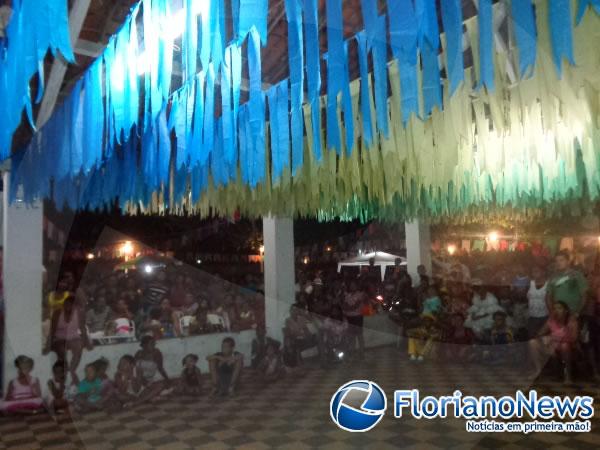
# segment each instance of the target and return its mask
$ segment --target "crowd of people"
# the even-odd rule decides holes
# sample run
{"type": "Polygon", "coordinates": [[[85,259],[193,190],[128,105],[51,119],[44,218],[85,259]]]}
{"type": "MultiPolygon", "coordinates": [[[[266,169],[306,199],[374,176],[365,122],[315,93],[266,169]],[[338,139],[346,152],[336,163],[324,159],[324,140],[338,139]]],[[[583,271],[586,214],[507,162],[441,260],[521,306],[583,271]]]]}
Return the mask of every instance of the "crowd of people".
{"type": "MultiPolygon", "coordinates": [[[[590,268],[574,264],[568,251],[559,251],[553,259],[515,253],[500,264],[473,263],[467,264],[456,257],[434,258],[432,274],[420,265],[417,276],[411,277],[400,260],[381,277],[380,269],[372,264],[361,268],[358,274],[351,272],[338,273],[333,267],[301,267],[297,274],[296,299],[283,326],[283,343],[267,336],[264,321],[264,298],[260,282],[252,276],[243,278],[243,288],[221,283],[194,284],[193,278],[174,271],[162,270],[141,282],[138,276],[113,274],[100,283],[73,291],[74,281],[67,272],[47,298],[46,306],[49,311],[48,337],[45,350],[56,354],[52,380],[48,380],[48,398],[42,398],[40,383],[32,374],[33,361],[24,355],[15,359],[18,375],[10,384],[0,409],[11,412],[46,408],[57,411],[69,408],[82,412],[100,408],[119,409],[172,394],[200,395],[203,391],[197,356],[191,353],[183,359],[181,376],[174,383],[166,373],[156,341],[164,337],[224,331],[256,330],[249,365],[263,381],[273,382],[302,363],[306,351],[312,351],[325,369],[350,360],[364,359],[363,323],[366,316],[385,313],[397,326],[399,342],[406,341],[408,360],[441,359],[489,364],[527,364],[537,377],[549,361],[557,362],[563,382],[570,383],[574,376],[598,377],[597,361],[600,341],[600,275],[595,264],[590,268]],[[133,323],[141,348],[135,355],[122,355],[112,380],[107,375],[107,361],[102,359],[86,366],[83,380],[77,376],[82,350],[110,334],[119,334],[120,318],[133,323]],[[217,322],[208,320],[209,315],[218,316],[217,322]]],[[[235,341],[229,337],[223,340],[221,351],[207,357],[212,395],[234,395],[244,366],[243,356],[235,350],[235,341]]]]}
{"type": "Polygon", "coordinates": [[[581,376],[599,377],[597,360],[600,352],[600,272],[594,263],[590,268],[574,263],[570,252],[562,250],[554,258],[536,257],[524,252],[514,252],[509,258],[469,255],[469,266],[457,258],[434,258],[433,273],[429,275],[423,265],[418,268],[418,274],[414,280],[400,262],[381,280],[379,267],[365,266],[357,276],[338,276],[335,272],[317,271],[315,275],[301,274],[297,287],[298,297],[286,325],[284,337],[299,352],[316,344],[324,366],[347,356],[362,358],[364,349],[363,318],[378,310],[385,311],[398,326],[399,335],[406,338],[408,358],[413,361],[446,357],[453,361],[529,365],[532,374],[537,376],[549,360],[558,363],[562,379],[567,383],[572,382],[574,372],[581,376]],[[443,345],[444,352],[437,351],[443,345]]]}
{"type": "Polygon", "coordinates": [[[237,332],[256,328],[264,319],[264,298],[261,284],[251,275],[245,276],[238,286],[220,279],[205,280],[199,276],[195,278],[178,267],[163,267],[148,273],[118,271],[99,276],[95,272],[77,281],[72,272],[66,271],[59,279],[56,289],[48,293],[43,304],[44,310],[43,333],[45,341],[44,352],[54,351],[59,359],[66,361],[66,352],[73,354],[67,370],[75,377],[83,349],[98,345],[139,340],[142,336],[150,335],[157,339],[181,337],[219,332],[237,332]]]}
{"type": "MultiPolygon", "coordinates": [[[[4,400],[0,401],[0,412],[7,414],[33,414],[46,410],[53,415],[65,412],[78,414],[101,410],[114,412],[140,404],[155,401],[163,397],[177,394],[194,397],[202,395],[203,379],[198,365],[199,357],[194,354],[188,354],[183,358],[180,376],[174,380],[169,377],[163,365],[163,354],[156,346],[156,340],[150,335],[144,335],[140,342],[140,350],[134,355],[125,354],[121,357],[112,378],[107,374],[109,363],[107,359],[101,358],[85,366],[83,378],[69,381],[67,377],[67,365],[64,360],[57,360],[52,367],[52,378],[48,380],[46,394],[43,395],[39,379],[33,375],[34,362],[29,356],[19,355],[14,362],[18,374],[9,384],[4,400]]],[[[207,357],[210,379],[210,396],[230,396],[235,394],[243,364],[243,355],[235,350],[235,342],[232,337],[223,338],[221,351],[207,357]]],[[[270,358],[265,353],[257,363],[256,370],[260,373],[267,373],[262,368],[270,358]]]]}

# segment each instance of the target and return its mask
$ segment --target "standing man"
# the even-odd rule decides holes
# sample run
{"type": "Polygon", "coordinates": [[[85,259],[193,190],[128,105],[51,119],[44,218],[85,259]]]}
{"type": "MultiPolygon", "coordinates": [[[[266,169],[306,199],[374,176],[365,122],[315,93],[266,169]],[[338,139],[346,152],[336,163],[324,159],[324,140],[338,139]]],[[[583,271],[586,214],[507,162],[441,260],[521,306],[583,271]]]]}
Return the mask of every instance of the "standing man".
{"type": "Polygon", "coordinates": [[[363,316],[361,311],[368,300],[364,291],[358,289],[357,283],[353,281],[350,284],[347,292],[345,293],[342,304],[342,309],[349,326],[350,348],[354,351],[355,339],[358,343],[358,355],[361,360],[364,356],[363,316]]]}
{"type": "Polygon", "coordinates": [[[560,250],[555,257],[556,268],[556,272],[549,282],[547,290],[547,302],[548,310],[552,311],[554,302],[562,302],[567,305],[571,314],[577,317],[581,311],[584,305],[588,288],[588,284],[584,275],[578,270],[571,267],[569,253],[565,250],[560,250]]]}

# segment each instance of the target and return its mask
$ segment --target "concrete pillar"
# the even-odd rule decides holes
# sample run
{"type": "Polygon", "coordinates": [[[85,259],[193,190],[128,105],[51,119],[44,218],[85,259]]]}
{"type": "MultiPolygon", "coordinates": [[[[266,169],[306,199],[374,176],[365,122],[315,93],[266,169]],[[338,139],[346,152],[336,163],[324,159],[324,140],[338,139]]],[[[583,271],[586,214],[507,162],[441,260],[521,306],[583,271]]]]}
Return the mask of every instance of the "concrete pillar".
{"type": "Polygon", "coordinates": [[[289,218],[263,217],[264,258],[265,296],[265,315],[267,335],[282,342],[283,336],[282,330],[285,320],[289,314],[290,305],[294,303],[295,299],[294,237],[293,232],[293,220],[289,218]]]}
{"type": "Polygon", "coordinates": [[[9,380],[15,376],[14,358],[18,355],[23,354],[33,358],[35,362],[34,373],[44,386],[50,373],[50,358],[42,356],[42,297],[43,247],[43,204],[28,205],[16,202],[8,205],[10,180],[10,174],[6,171],[3,175],[3,242],[3,277],[5,312],[5,322],[3,360],[3,383],[5,389],[9,380]]]}
{"type": "Polygon", "coordinates": [[[407,269],[411,277],[415,286],[419,283],[417,268],[421,264],[425,266],[428,274],[431,275],[431,245],[430,228],[428,223],[417,220],[405,223],[406,248],[407,254],[407,269]]]}

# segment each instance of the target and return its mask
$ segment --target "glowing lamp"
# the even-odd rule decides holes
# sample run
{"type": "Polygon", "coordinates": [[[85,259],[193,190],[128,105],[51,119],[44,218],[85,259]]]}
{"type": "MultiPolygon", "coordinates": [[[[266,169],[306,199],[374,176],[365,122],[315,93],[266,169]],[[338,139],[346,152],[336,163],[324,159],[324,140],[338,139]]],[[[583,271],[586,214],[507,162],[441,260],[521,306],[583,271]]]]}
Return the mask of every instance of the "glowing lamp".
{"type": "Polygon", "coordinates": [[[455,254],[457,249],[456,245],[452,244],[451,244],[447,246],[447,251],[449,255],[453,255],[455,254]]]}
{"type": "Polygon", "coordinates": [[[127,242],[123,243],[120,249],[121,254],[127,256],[132,255],[134,250],[131,241],[125,241],[127,242]]]}
{"type": "Polygon", "coordinates": [[[488,239],[491,242],[497,242],[498,240],[498,233],[494,231],[490,233],[489,232],[488,239]]]}

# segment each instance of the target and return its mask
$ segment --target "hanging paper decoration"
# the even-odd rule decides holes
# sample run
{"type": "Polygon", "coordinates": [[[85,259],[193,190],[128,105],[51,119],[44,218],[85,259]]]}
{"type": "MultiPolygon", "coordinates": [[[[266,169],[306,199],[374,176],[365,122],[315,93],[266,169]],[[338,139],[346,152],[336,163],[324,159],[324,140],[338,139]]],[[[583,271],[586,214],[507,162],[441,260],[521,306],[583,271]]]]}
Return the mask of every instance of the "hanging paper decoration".
{"type": "Polygon", "coordinates": [[[354,118],[352,104],[352,98],[350,90],[348,59],[348,43],[346,40],[343,45],[344,65],[343,69],[342,90],[342,107],[344,120],[345,140],[345,144],[347,155],[351,155],[354,144],[354,118]]]}
{"type": "Polygon", "coordinates": [[[357,40],[359,67],[361,84],[360,85],[360,103],[363,122],[362,125],[362,136],[364,143],[367,148],[371,147],[373,140],[373,132],[371,118],[371,95],[368,70],[367,51],[367,37],[365,31],[357,34],[356,38],[357,40]]]}
{"type": "Polygon", "coordinates": [[[269,110],[270,139],[271,145],[272,170],[271,174],[273,183],[276,183],[281,177],[284,168],[289,167],[290,161],[290,144],[289,121],[288,112],[289,108],[288,103],[288,81],[284,80],[276,85],[271,87],[268,92],[269,110]]]}
{"type": "Polygon", "coordinates": [[[382,15],[376,21],[373,33],[374,38],[371,44],[373,49],[373,59],[375,87],[375,96],[377,127],[379,131],[386,139],[389,137],[388,116],[388,104],[387,100],[388,96],[387,56],[386,29],[386,16],[382,15]]]}
{"type": "Polygon", "coordinates": [[[232,81],[231,69],[232,63],[231,56],[231,52],[228,47],[225,53],[225,57],[221,66],[221,96],[222,104],[221,109],[222,129],[223,151],[225,160],[230,163],[234,161],[235,156],[233,139],[234,139],[232,111],[232,91],[231,87],[232,81]]]}
{"type": "MultiPolygon", "coordinates": [[[[230,45],[229,49],[230,53],[231,69],[232,99],[232,134],[234,158],[238,158],[238,117],[240,101],[240,95],[242,72],[242,59],[240,46],[235,45],[230,45]]],[[[236,163],[233,160],[229,163],[236,163]]]]}
{"type": "Polygon", "coordinates": [[[452,95],[464,78],[463,54],[462,43],[463,31],[462,8],[460,0],[441,0],[442,19],[446,40],[446,66],[447,76],[449,81],[450,95],[452,95]]]}
{"type": "Polygon", "coordinates": [[[290,72],[291,121],[292,161],[292,177],[303,164],[304,142],[304,127],[302,105],[303,101],[304,83],[304,65],[302,48],[303,44],[302,27],[302,7],[301,0],[285,0],[285,8],[288,26],[288,56],[290,72]]]}
{"type": "Polygon", "coordinates": [[[193,106],[190,103],[192,98],[188,98],[188,111],[193,114],[193,129],[191,125],[189,130],[191,130],[188,139],[188,143],[186,146],[186,154],[189,161],[189,167],[193,168],[198,164],[207,162],[203,156],[204,148],[203,134],[205,117],[204,110],[205,102],[204,98],[205,80],[204,72],[199,72],[195,79],[195,84],[190,84],[190,89],[195,95],[193,106]]]}
{"type": "Polygon", "coordinates": [[[549,18],[553,56],[554,61],[559,77],[562,75],[562,59],[566,58],[572,66],[575,64],[573,52],[572,34],[570,0],[553,0],[549,2],[549,18]]]}
{"type": "Polygon", "coordinates": [[[184,0],[185,28],[182,37],[182,61],[183,75],[185,80],[193,79],[197,71],[198,45],[198,33],[196,8],[197,0],[184,0]]]}
{"type": "Polygon", "coordinates": [[[519,56],[519,65],[521,77],[527,77],[532,75],[535,65],[537,49],[537,32],[535,24],[535,18],[532,0],[511,1],[511,12],[518,50],[519,56]]]}
{"type": "Polygon", "coordinates": [[[258,183],[263,181],[265,174],[265,143],[264,126],[265,114],[264,95],[262,91],[261,70],[260,37],[258,30],[254,27],[250,29],[248,45],[248,64],[250,91],[249,94],[249,102],[248,121],[250,128],[250,133],[245,135],[242,139],[249,140],[248,144],[248,151],[251,162],[252,161],[250,169],[250,186],[255,187],[258,183]]]}
{"type": "Polygon", "coordinates": [[[493,91],[494,87],[494,75],[493,52],[493,28],[492,5],[492,0],[479,0],[478,22],[479,40],[479,62],[480,66],[479,81],[480,85],[484,85],[488,90],[493,91]]]}
{"type": "Polygon", "coordinates": [[[327,112],[326,116],[327,130],[327,147],[335,149],[338,153],[341,149],[341,141],[338,120],[338,94],[341,93],[344,76],[343,24],[342,21],[342,5],[341,0],[326,0],[327,24],[327,31],[328,53],[326,57],[327,67],[327,112]]]}
{"type": "Polygon", "coordinates": [[[421,55],[423,79],[422,81],[423,103],[423,107],[425,118],[430,115],[434,107],[442,110],[441,82],[438,58],[439,48],[439,32],[438,23],[435,5],[435,0],[415,0],[415,15],[419,24],[417,28],[418,32],[418,44],[421,55]]]}
{"type": "Polygon", "coordinates": [[[157,121],[158,136],[157,159],[158,181],[161,183],[168,183],[169,179],[169,170],[171,149],[170,134],[167,126],[166,109],[163,109],[159,115],[157,121]]]}
{"type": "Polygon", "coordinates": [[[375,92],[375,98],[377,119],[376,120],[377,128],[385,137],[389,137],[388,126],[388,116],[387,107],[388,89],[387,66],[386,15],[378,16],[377,0],[361,0],[362,13],[365,27],[367,51],[372,51],[375,92]]]}
{"type": "Polygon", "coordinates": [[[310,104],[313,142],[313,150],[316,161],[320,162],[322,157],[321,138],[321,108],[319,99],[321,87],[319,43],[318,5],[316,0],[303,0],[305,45],[306,55],[307,93],[308,100],[310,104]]]}
{"type": "Polygon", "coordinates": [[[600,14],[600,0],[579,0],[576,19],[576,23],[579,24],[581,21],[588,7],[592,7],[596,13],[600,14]]]}
{"type": "Polygon", "coordinates": [[[218,69],[224,56],[225,42],[225,19],[226,13],[224,9],[224,0],[210,0],[210,20],[212,21],[211,28],[211,39],[210,43],[211,55],[211,60],[215,68],[218,69]]]}
{"type": "Polygon", "coordinates": [[[254,27],[260,38],[260,40],[263,46],[267,44],[267,27],[268,5],[268,0],[240,0],[238,35],[238,42],[242,42],[254,27]]]}
{"type": "Polygon", "coordinates": [[[416,15],[413,6],[413,0],[388,0],[388,7],[390,43],[394,57],[398,60],[402,99],[401,104],[402,118],[405,124],[413,113],[416,117],[419,114],[417,74],[417,41],[418,35],[416,15]]]}
{"type": "Polygon", "coordinates": [[[242,47],[235,42],[224,49],[225,27],[215,12],[223,13],[226,2],[190,2],[201,22],[199,51],[201,63],[176,92],[171,93],[169,56],[175,36],[163,30],[174,19],[167,0],[143,0],[144,42],[137,43],[136,7],[101,59],[93,64],[24,153],[15,159],[12,187],[22,185],[23,200],[50,195],[51,178],[56,201],[75,207],[101,207],[117,198],[151,210],[190,198],[197,214],[261,214],[312,215],[322,219],[408,218],[423,215],[435,218],[468,215],[518,214],[559,214],[562,207],[576,200],[579,208],[600,198],[599,129],[591,118],[598,117],[596,81],[599,16],[591,14],[571,31],[579,66],[566,65],[562,82],[549,70],[533,75],[538,35],[544,48],[555,48],[556,37],[552,37],[549,4],[536,4],[537,21],[530,1],[510,2],[521,71],[532,75],[525,86],[503,76],[492,78],[484,60],[494,63],[494,49],[490,42],[490,1],[480,1],[481,14],[466,21],[467,30],[480,30],[474,64],[480,71],[462,67],[462,19],[452,0],[442,1],[448,83],[455,88],[464,77],[464,87],[441,99],[438,26],[434,0],[394,0],[388,4],[389,18],[379,14],[376,1],[362,1],[365,29],[353,38],[357,42],[360,79],[348,82],[348,41],[344,41],[340,0],[331,0],[326,4],[331,15],[327,58],[328,82],[328,99],[320,96],[317,0],[287,1],[286,8],[291,49],[290,78],[279,82],[269,92],[270,139],[266,139],[267,127],[260,57],[262,36],[254,23],[246,34],[250,101],[240,106],[242,47]],[[294,150],[294,126],[311,123],[300,143],[313,153],[308,161],[297,162],[294,150]],[[303,93],[292,85],[302,86],[304,73],[297,69],[306,51],[307,103],[296,121],[303,93]],[[320,138],[335,128],[340,148],[321,149],[320,138]],[[419,74],[418,55],[421,59],[422,88],[405,89],[419,74]],[[279,182],[286,168],[297,166],[291,182],[279,182]],[[351,151],[360,134],[368,152],[351,151]],[[328,102],[326,126],[320,121],[321,106],[328,102]],[[177,151],[173,156],[170,132],[175,131],[177,151]],[[408,119],[419,114],[422,93],[423,120],[408,119]],[[147,101],[140,109],[136,89],[147,101]],[[474,79],[488,88],[474,90],[474,79]],[[530,20],[533,32],[522,38],[530,20]],[[373,73],[368,72],[369,51],[373,62],[373,73]],[[388,44],[395,59],[388,65],[388,44]],[[453,56],[461,56],[451,70],[453,56]],[[398,70],[407,63],[412,70],[398,70]],[[188,185],[192,197],[183,194],[188,185]],[[405,7],[409,13],[396,17],[405,7]],[[215,108],[215,97],[223,103],[215,108]]]}
{"type": "Polygon", "coordinates": [[[102,150],[104,126],[103,118],[105,113],[102,96],[103,92],[102,85],[102,73],[103,69],[102,58],[92,64],[86,73],[84,79],[83,120],[82,130],[83,134],[83,142],[85,142],[83,160],[83,169],[86,173],[93,168],[102,158],[102,150]]]}
{"type": "Polygon", "coordinates": [[[38,89],[36,103],[41,102],[44,91],[44,78],[43,61],[49,49],[56,58],[60,52],[69,64],[75,61],[70,41],[68,22],[67,0],[50,0],[42,3],[34,0],[12,1],[12,14],[5,31],[6,38],[0,42],[0,115],[2,122],[0,129],[0,160],[9,157],[12,135],[21,122],[21,114],[25,108],[30,125],[35,129],[30,88],[31,77],[38,73],[38,89]]]}
{"type": "Polygon", "coordinates": [[[215,115],[214,108],[214,91],[215,77],[212,62],[209,64],[206,76],[205,99],[203,112],[204,118],[202,148],[199,160],[200,165],[205,165],[207,162],[214,145],[214,119],[215,115]]]}

